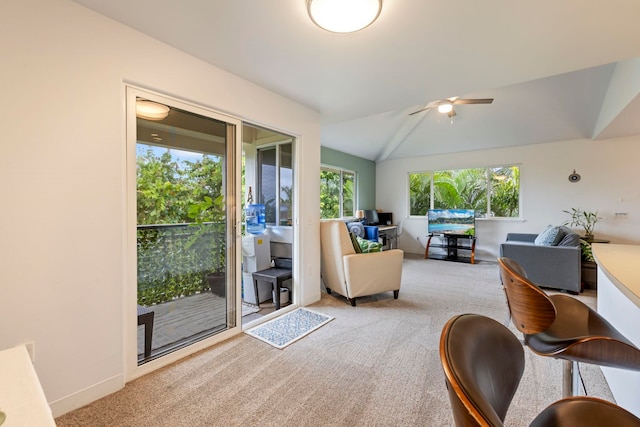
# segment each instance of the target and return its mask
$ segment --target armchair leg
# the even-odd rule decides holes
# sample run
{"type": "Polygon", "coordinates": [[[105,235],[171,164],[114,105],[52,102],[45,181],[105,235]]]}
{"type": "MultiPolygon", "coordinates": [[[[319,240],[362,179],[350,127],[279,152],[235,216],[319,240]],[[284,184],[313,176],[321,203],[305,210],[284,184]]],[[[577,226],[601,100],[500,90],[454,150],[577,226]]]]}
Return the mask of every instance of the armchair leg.
{"type": "Polygon", "coordinates": [[[399,290],[395,290],[393,291],[394,299],[398,299],[399,295],[399,290]]]}
{"type": "Polygon", "coordinates": [[[347,298],[347,299],[351,304],[354,308],[356,305],[356,298],[347,298]]]}
{"type": "Polygon", "coordinates": [[[326,287],[327,294],[331,295],[332,292],[330,288],[326,287]]]}

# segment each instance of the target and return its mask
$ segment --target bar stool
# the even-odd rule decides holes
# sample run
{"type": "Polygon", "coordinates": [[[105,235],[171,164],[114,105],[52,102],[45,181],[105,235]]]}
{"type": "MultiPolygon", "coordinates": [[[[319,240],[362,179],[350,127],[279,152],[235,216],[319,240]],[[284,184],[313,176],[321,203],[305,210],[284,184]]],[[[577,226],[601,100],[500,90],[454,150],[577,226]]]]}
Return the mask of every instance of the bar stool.
{"type": "Polygon", "coordinates": [[[594,310],[575,298],[565,295],[548,295],[527,278],[523,268],[515,260],[503,257],[498,258],[501,277],[513,325],[524,335],[524,343],[534,352],[542,356],[564,359],[563,378],[563,397],[575,396],[579,381],[578,361],[603,366],[640,371],[640,350],[621,334],[606,320],[594,310]]]}
{"type": "MultiPolygon", "coordinates": [[[[444,371],[446,384],[456,426],[461,427],[487,426],[496,427],[503,426],[506,415],[521,380],[525,365],[524,351],[518,339],[508,328],[496,321],[487,317],[475,314],[464,314],[452,317],[443,328],[440,341],[440,359],[444,371]]],[[[535,417],[529,427],[567,427],[571,426],[590,427],[610,426],[623,427],[640,427],[640,419],[624,409],[610,402],[597,398],[580,396],[560,400],[550,405],[535,417]]]]}

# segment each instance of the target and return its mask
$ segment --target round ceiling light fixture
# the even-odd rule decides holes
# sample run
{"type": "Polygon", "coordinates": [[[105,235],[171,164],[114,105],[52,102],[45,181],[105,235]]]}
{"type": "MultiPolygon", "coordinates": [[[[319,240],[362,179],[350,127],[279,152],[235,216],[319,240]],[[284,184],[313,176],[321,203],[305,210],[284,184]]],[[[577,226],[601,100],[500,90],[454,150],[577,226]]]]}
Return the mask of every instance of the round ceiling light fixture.
{"type": "Polygon", "coordinates": [[[372,24],[378,17],[382,8],[382,0],[307,0],[307,5],[308,13],[312,21],[321,28],[331,32],[342,33],[348,33],[358,31],[372,24]]]}
{"type": "Polygon", "coordinates": [[[136,113],[137,117],[144,119],[157,121],[162,120],[168,116],[170,109],[168,106],[158,103],[150,101],[144,100],[136,100],[136,113]]]}

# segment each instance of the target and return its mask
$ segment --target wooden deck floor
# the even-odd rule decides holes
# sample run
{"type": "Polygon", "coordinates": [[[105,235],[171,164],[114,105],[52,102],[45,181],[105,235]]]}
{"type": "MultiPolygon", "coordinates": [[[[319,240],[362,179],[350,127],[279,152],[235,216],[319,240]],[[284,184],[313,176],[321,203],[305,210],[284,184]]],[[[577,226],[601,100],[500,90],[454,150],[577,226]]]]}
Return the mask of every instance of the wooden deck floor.
{"type": "MultiPolygon", "coordinates": [[[[213,329],[224,328],[226,324],[226,304],[225,299],[210,292],[206,292],[168,302],[151,306],[155,313],[152,343],[152,354],[159,349],[200,333],[213,329]]],[[[140,358],[144,352],[144,326],[138,326],[137,339],[137,351],[140,358]]],[[[264,315],[265,307],[259,312],[251,314],[245,320],[253,320],[264,315]]],[[[272,306],[271,302],[261,304],[272,306]]]]}
{"type": "MultiPolygon", "coordinates": [[[[207,330],[226,326],[226,306],[225,299],[215,295],[210,292],[206,292],[149,307],[155,311],[152,345],[152,352],[158,349],[207,330]]],[[[138,354],[142,355],[144,347],[144,326],[138,326],[138,354]]]]}

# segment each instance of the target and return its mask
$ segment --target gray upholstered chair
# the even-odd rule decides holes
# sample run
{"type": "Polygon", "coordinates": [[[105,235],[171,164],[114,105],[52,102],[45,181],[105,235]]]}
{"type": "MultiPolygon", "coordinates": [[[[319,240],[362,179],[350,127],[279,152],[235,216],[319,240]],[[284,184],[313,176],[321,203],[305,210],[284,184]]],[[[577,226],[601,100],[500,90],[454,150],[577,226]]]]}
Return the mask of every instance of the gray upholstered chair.
{"type": "Polygon", "coordinates": [[[527,273],[530,280],[539,286],[568,291],[574,295],[582,291],[581,279],[581,252],[579,235],[566,226],[555,227],[560,231],[555,240],[544,244],[536,244],[539,234],[516,233],[509,233],[505,242],[500,245],[500,256],[514,260],[520,264],[527,273]]]}

